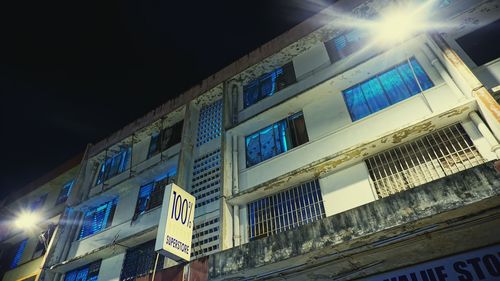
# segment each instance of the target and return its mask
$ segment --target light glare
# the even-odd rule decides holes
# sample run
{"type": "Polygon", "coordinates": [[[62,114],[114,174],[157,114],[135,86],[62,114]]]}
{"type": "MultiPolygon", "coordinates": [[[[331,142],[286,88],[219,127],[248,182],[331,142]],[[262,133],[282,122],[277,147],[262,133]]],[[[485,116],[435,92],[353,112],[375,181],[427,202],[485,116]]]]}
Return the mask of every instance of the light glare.
{"type": "Polygon", "coordinates": [[[40,217],[36,213],[30,212],[22,212],[17,218],[14,222],[17,228],[27,230],[34,228],[39,221],[40,221],[40,217]]]}
{"type": "Polygon", "coordinates": [[[389,46],[403,41],[415,35],[420,32],[428,30],[430,26],[427,21],[427,17],[430,12],[429,9],[430,5],[424,5],[417,7],[413,7],[409,6],[405,7],[393,7],[385,11],[380,18],[372,23],[370,28],[377,45],[387,45],[389,46]]]}

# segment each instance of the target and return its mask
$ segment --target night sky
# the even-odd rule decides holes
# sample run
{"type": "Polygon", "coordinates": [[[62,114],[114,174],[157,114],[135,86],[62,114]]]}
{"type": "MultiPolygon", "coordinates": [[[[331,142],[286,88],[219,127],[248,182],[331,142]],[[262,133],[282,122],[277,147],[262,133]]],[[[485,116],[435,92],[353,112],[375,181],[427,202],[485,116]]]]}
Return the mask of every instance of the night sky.
{"type": "Polygon", "coordinates": [[[84,150],[86,143],[95,143],[196,84],[205,78],[289,29],[320,10],[332,1],[306,0],[258,1],[154,1],[144,0],[66,1],[15,0],[0,4],[0,39],[1,147],[0,198],[40,177],[84,150]]]}

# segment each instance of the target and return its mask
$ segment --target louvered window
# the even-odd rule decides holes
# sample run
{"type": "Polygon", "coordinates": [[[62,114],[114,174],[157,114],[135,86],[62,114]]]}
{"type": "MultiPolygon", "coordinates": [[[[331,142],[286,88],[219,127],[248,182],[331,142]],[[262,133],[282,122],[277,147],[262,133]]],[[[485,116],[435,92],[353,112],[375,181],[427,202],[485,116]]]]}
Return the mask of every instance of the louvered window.
{"type": "Polygon", "coordinates": [[[99,272],[101,263],[101,261],[97,261],[74,270],[67,272],[65,276],[64,281],[97,281],[98,279],[99,272]]]}
{"type": "Polygon", "coordinates": [[[10,267],[12,269],[18,266],[19,263],[23,255],[28,239],[25,239],[21,241],[17,247],[17,249],[13,258],[11,262],[10,267]]]}
{"type": "Polygon", "coordinates": [[[79,236],[79,239],[81,239],[94,234],[106,228],[111,225],[115,210],[118,199],[116,198],[110,201],[109,201],[87,211],[85,214],[79,236]]]}

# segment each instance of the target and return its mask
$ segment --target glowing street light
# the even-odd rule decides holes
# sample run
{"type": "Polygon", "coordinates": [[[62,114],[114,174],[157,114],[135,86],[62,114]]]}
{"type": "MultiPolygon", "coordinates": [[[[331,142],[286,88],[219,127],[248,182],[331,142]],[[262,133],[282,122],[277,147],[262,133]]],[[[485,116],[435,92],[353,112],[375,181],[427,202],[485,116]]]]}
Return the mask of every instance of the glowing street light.
{"type": "Polygon", "coordinates": [[[40,217],[38,213],[27,211],[22,211],[17,217],[14,222],[15,226],[20,229],[25,230],[31,230],[35,228],[36,224],[40,222],[40,217]]]}
{"type": "Polygon", "coordinates": [[[399,43],[421,32],[429,30],[436,27],[437,23],[432,23],[427,19],[431,13],[431,9],[434,1],[428,1],[418,6],[406,5],[407,6],[400,5],[391,7],[382,12],[379,18],[373,21],[369,21],[368,27],[376,45],[382,45],[391,46],[397,43],[399,43]]]}

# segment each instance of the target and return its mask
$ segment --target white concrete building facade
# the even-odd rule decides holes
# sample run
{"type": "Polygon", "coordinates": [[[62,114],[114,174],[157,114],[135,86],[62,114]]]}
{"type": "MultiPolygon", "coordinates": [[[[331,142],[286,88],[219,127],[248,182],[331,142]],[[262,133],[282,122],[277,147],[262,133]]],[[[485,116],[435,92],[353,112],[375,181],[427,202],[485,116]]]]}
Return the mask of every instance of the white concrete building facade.
{"type": "MultiPolygon", "coordinates": [[[[379,274],[481,249],[496,251],[500,242],[498,161],[500,154],[499,106],[495,100],[500,82],[500,52],[488,51],[489,38],[497,37],[500,20],[500,3],[496,1],[456,1],[435,1],[431,17],[450,24],[446,28],[422,32],[392,46],[369,45],[371,34],[345,25],[338,12],[360,20],[373,18],[392,6],[410,1],[340,1],[205,80],[199,85],[86,150],[78,180],[79,185],[64,214],[65,224],[56,235],[58,242],[51,250],[40,280],[74,281],[147,280],[156,272],[156,280],[233,280],[237,279],[346,280],[378,278],[379,274]],[[197,197],[191,263],[179,264],[157,256],[153,250],[164,185],[174,182],[197,197]]],[[[482,275],[493,278],[500,272],[496,265],[500,258],[484,254],[482,275]]]]}

